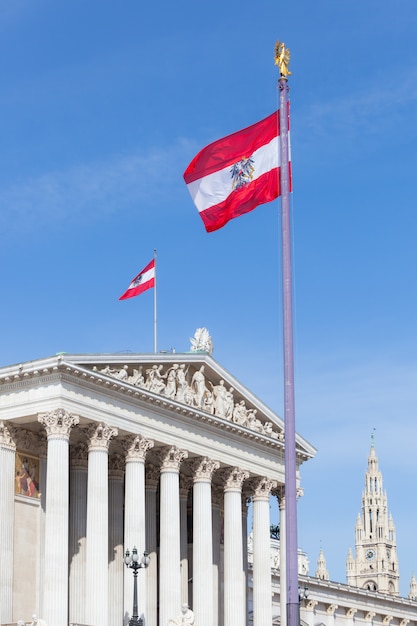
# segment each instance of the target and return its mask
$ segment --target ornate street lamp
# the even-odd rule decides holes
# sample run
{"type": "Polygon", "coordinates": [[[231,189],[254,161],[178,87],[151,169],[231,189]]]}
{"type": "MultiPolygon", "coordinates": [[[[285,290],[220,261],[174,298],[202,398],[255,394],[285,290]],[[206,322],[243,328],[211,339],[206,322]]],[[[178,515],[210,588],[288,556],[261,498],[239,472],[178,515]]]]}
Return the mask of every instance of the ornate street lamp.
{"type": "Polygon", "coordinates": [[[133,611],[131,619],[129,621],[129,626],[143,626],[143,619],[138,617],[138,609],[137,586],[137,577],[139,569],[147,568],[150,562],[150,558],[148,552],[144,551],[141,561],[139,561],[138,553],[136,547],[134,547],[131,555],[128,549],[126,550],[125,557],[125,565],[133,570],[134,580],[133,603],[133,611]]]}

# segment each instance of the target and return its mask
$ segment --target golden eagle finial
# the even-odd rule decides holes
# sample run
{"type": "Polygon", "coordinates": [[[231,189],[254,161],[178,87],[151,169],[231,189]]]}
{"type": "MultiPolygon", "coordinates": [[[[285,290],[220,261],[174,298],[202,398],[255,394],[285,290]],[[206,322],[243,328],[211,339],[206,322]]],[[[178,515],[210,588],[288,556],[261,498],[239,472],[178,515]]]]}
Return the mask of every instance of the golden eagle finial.
{"type": "Polygon", "coordinates": [[[282,77],[286,77],[292,74],[289,70],[290,54],[290,49],[286,48],[284,42],[277,41],[275,48],[275,60],[274,62],[279,68],[280,73],[282,77]]]}

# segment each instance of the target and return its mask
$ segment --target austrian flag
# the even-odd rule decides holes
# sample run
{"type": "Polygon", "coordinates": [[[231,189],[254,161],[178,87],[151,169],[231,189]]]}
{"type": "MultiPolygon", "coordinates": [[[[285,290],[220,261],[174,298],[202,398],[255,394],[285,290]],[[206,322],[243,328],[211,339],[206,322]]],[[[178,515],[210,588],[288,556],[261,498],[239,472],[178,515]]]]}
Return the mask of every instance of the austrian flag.
{"type": "Polygon", "coordinates": [[[200,214],[207,232],[211,232],[221,228],[230,220],[253,210],[259,205],[272,201],[280,195],[280,151],[279,110],[259,122],[224,138],[216,141],[201,150],[194,158],[184,172],[184,179],[193,200],[200,214]]]}
{"type": "Polygon", "coordinates": [[[155,259],[153,259],[131,282],[128,288],[124,294],[118,299],[120,300],[127,299],[138,295],[150,288],[154,287],[155,283],[155,259]]]}

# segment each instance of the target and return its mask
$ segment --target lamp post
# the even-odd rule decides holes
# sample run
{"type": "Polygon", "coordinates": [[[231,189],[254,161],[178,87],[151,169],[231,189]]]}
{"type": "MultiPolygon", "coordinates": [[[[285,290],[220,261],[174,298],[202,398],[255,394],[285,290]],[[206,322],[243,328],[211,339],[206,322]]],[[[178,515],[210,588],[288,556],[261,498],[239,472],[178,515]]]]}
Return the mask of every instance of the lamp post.
{"type": "Polygon", "coordinates": [[[143,619],[138,617],[137,581],[138,569],[147,568],[150,562],[150,558],[148,552],[144,551],[141,561],[139,559],[137,548],[134,547],[131,555],[128,549],[126,550],[125,557],[125,563],[127,567],[133,570],[134,580],[133,603],[133,611],[131,619],[129,621],[129,626],[143,626],[143,619]]]}

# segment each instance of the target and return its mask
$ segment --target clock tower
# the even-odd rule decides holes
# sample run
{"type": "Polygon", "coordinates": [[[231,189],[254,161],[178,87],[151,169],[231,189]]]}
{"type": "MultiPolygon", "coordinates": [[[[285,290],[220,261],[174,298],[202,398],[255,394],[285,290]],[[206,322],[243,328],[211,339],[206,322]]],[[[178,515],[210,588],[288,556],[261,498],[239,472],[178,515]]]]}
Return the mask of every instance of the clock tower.
{"type": "Polygon", "coordinates": [[[365,488],[362,495],[362,512],[358,516],[355,530],[356,540],[355,545],[356,557],[349,548],[346,566],[347,584],[353,586],[368,590],[398,596],[399,592],[399,578],[395,528],[392,516],[388,514],[387,496],[383,488],[382,475],[378,467],[378,459],[375,452],[373,436],[368,460],[368,468],[365,474],[365,488]]]}

